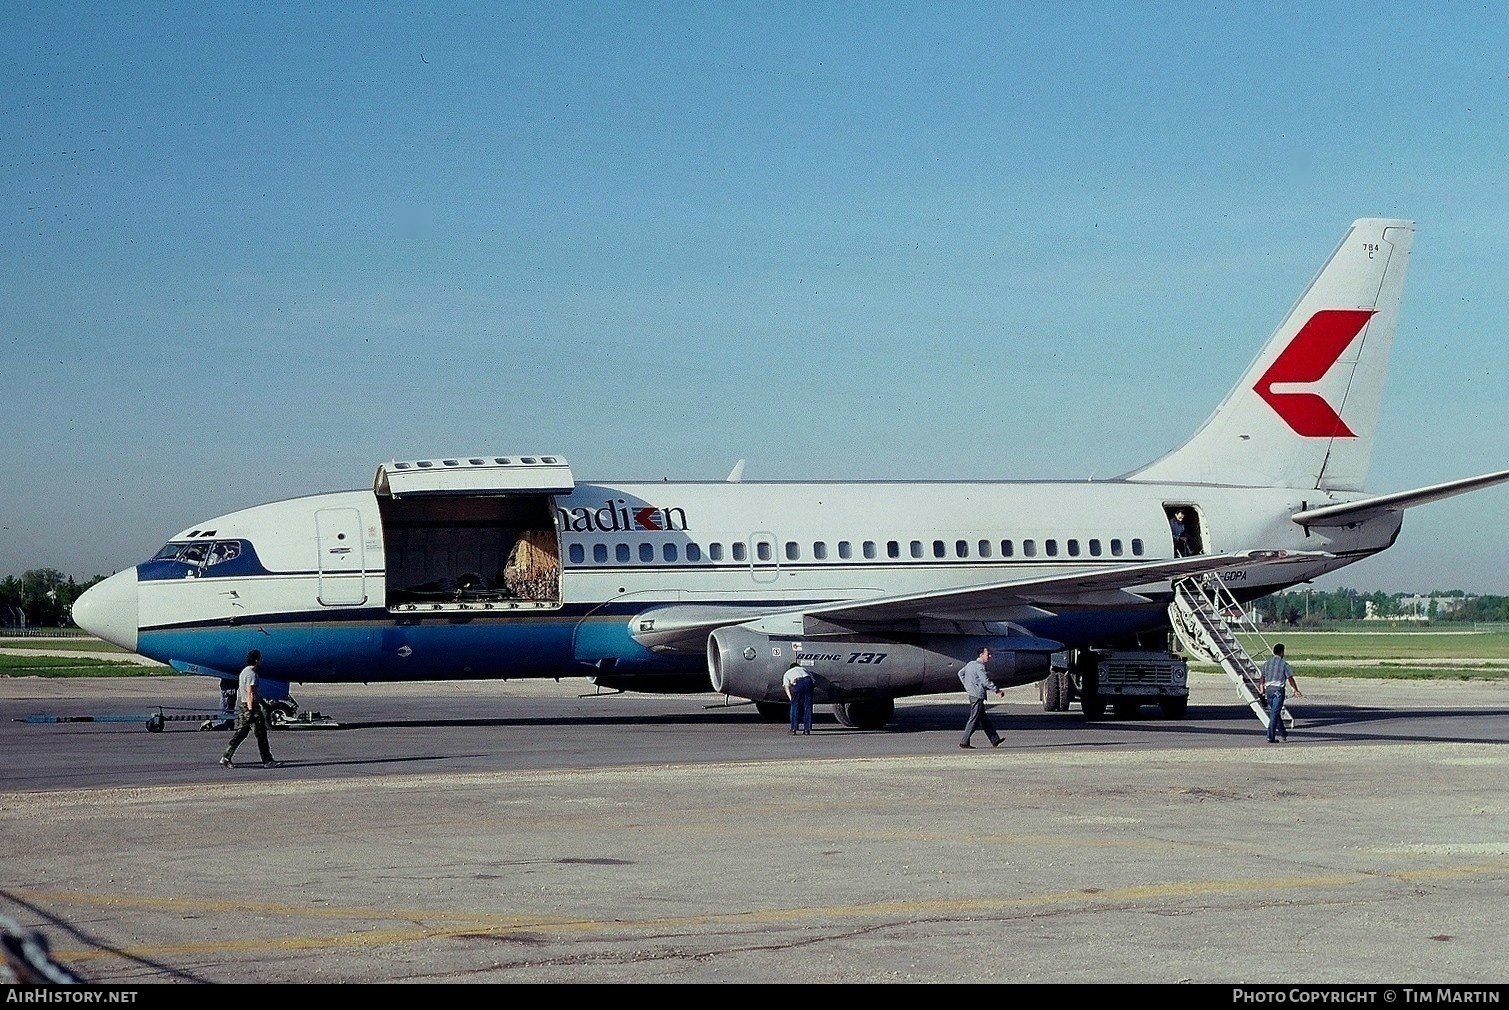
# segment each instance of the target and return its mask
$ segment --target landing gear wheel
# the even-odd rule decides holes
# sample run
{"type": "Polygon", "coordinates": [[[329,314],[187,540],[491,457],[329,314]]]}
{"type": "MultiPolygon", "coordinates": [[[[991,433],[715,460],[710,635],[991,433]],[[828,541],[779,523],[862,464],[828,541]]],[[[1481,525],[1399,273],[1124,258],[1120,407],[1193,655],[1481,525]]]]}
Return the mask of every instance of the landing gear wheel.
{"type": "Polygon", "coordinates": [[[293,698],[285,698],[268,704],[266,708],[266,719],[268,728],[280,727],[295,724],[298,720],[298,704],[293,698]]]}
{"type": "Polygon", "coordinates": [[[871,699],[834,704],[833,711],[840,724],[848,728],[870,730],[882,730],[894,715],[894,700],[890,698],[871,699]]]}
{"type": "Polygon", "coordinates": [[[1160,699],[1159,705],[1162,715],[1166,718],[1175,720],[1184,718],[1186,712],[1188,699],[1186,695],[1179,697],[1168,697],[1160,699]]]}
{"type": "Polygon", "coordinates": [[[164,731],[165,725],[165,719],[161,713],[155,713],[146,720],[145,727],[148,732],[153,733],[160,733],[164,731]]]}
{"type": "Polygon", "coordinates": [[[768,702],[758,702],[754,702],[757,713],[764,721],[777,722],[789,718],[790,707],[788,703],[768,702]]]}

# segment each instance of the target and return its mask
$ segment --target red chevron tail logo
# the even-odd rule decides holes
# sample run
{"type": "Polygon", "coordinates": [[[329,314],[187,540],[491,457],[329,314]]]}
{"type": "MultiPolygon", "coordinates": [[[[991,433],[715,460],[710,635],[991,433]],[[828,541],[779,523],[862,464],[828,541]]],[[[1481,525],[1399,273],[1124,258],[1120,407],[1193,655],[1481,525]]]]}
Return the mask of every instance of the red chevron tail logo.
{"type": "Polygon", "coordinates": [[[1316,383],[1328,372],[1374,314],[1376,310],[1321,310],[1311,317],[1252,388],[1301,437],[1356,437],[1332,406],[1319,394],[1302,392],[1275,392],[1272,387],[1277,384],[1316,383]]]}

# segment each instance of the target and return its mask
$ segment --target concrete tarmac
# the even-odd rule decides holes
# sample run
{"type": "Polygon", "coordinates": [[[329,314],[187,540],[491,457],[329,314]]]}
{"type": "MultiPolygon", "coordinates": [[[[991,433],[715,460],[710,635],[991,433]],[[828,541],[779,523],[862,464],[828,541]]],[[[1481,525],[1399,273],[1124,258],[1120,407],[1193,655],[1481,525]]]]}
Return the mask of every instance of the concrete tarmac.
{"type": "Polygon", "coordinates": [[[216,765],[228,734],[197,729],[219,703],[216,683],[196,678],[0,679],[0,912],[44,934],[57,960],[91,981],[115,984],[282,982],[1049,982],[1501,985],[1509,974],[1504,912],[1509,889],[1509,683],[1307,679],[1301,662],[1292,742],[1272,746],[1224,676],[1196,675],[1187,718],[1084,721],[1079,713],[1043,713],[1033,687],[1015,688],[991,710],[1007,739],[1000,749],[959,750],[963,696],[905,701],[886,732],[844,730],[822,707],[811,738],[713,696],[592,695],[586,681],[295,687],[300,702],[339,726],[273,731],[270,745],[284,768],[262,769],[248,738],[233,770],[216,765]],[[153,734],[138,720],[156,711],[177,717],[153,734]],[[97,721],[18,722],[29,715],[97,721]]]}

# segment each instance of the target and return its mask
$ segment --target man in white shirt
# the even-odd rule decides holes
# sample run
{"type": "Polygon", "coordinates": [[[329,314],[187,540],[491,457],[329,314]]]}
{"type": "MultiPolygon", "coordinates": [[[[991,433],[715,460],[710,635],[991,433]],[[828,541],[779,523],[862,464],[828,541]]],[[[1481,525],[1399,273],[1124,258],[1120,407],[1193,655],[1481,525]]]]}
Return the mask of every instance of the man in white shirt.
{"type": "Polygon", "coordinates": [[[796,735],[800,729],[804,735],[811,735],[814,682],[809,672],[800,665],[799,658],[793,658],[792,664],[783,676],[783,687],[790,703],[790,735],[796,735]]]}
{"type": "Polygon", "coordinates": [[[1282,716],[1286,695],[1286,688],[1292,687],[1296,697],[1304,697],[1293,676],[1293,667],[1285,660],[1285,647],[1281,642],[1273,645],[1273,654],[1265,663],[1262,669],[1262,680],[1268,711],[1267,742],[1274,743],[1281,739],[1287,742],[1288,732],[1282,721],[1282,716]]]}
{"type": "Polygon", "coordinates": [[[272,768],[282,766],[271,755],[267,739],[266,712],[259,689],[261,654],[259,650],[253,649],[248,652],[245,666],[239,675],[236,705],[236,724],[234,732],[220,760],[221,766],[234,767],[233,758],[235,751],[249,733],[255,732],[257,742],[263,767],[272,768]]]}

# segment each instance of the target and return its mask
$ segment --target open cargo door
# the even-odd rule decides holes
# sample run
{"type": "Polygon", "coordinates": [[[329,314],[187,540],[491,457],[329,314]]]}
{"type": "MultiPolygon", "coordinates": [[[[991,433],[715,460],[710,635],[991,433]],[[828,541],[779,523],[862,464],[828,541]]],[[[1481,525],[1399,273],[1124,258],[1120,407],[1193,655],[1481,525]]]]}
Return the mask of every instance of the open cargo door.
{"type": "Polygon", "coordinates": [[[389,610],[399,612],[532,610],[556,608],[561,602],[559,538],[555,522],[554,495],[571,493],[575,485],[568,464],[560,456],[507,456],[389,462],[378,468],[374,484],[382,520],[386,562],[386,599],[389,610]]]}

